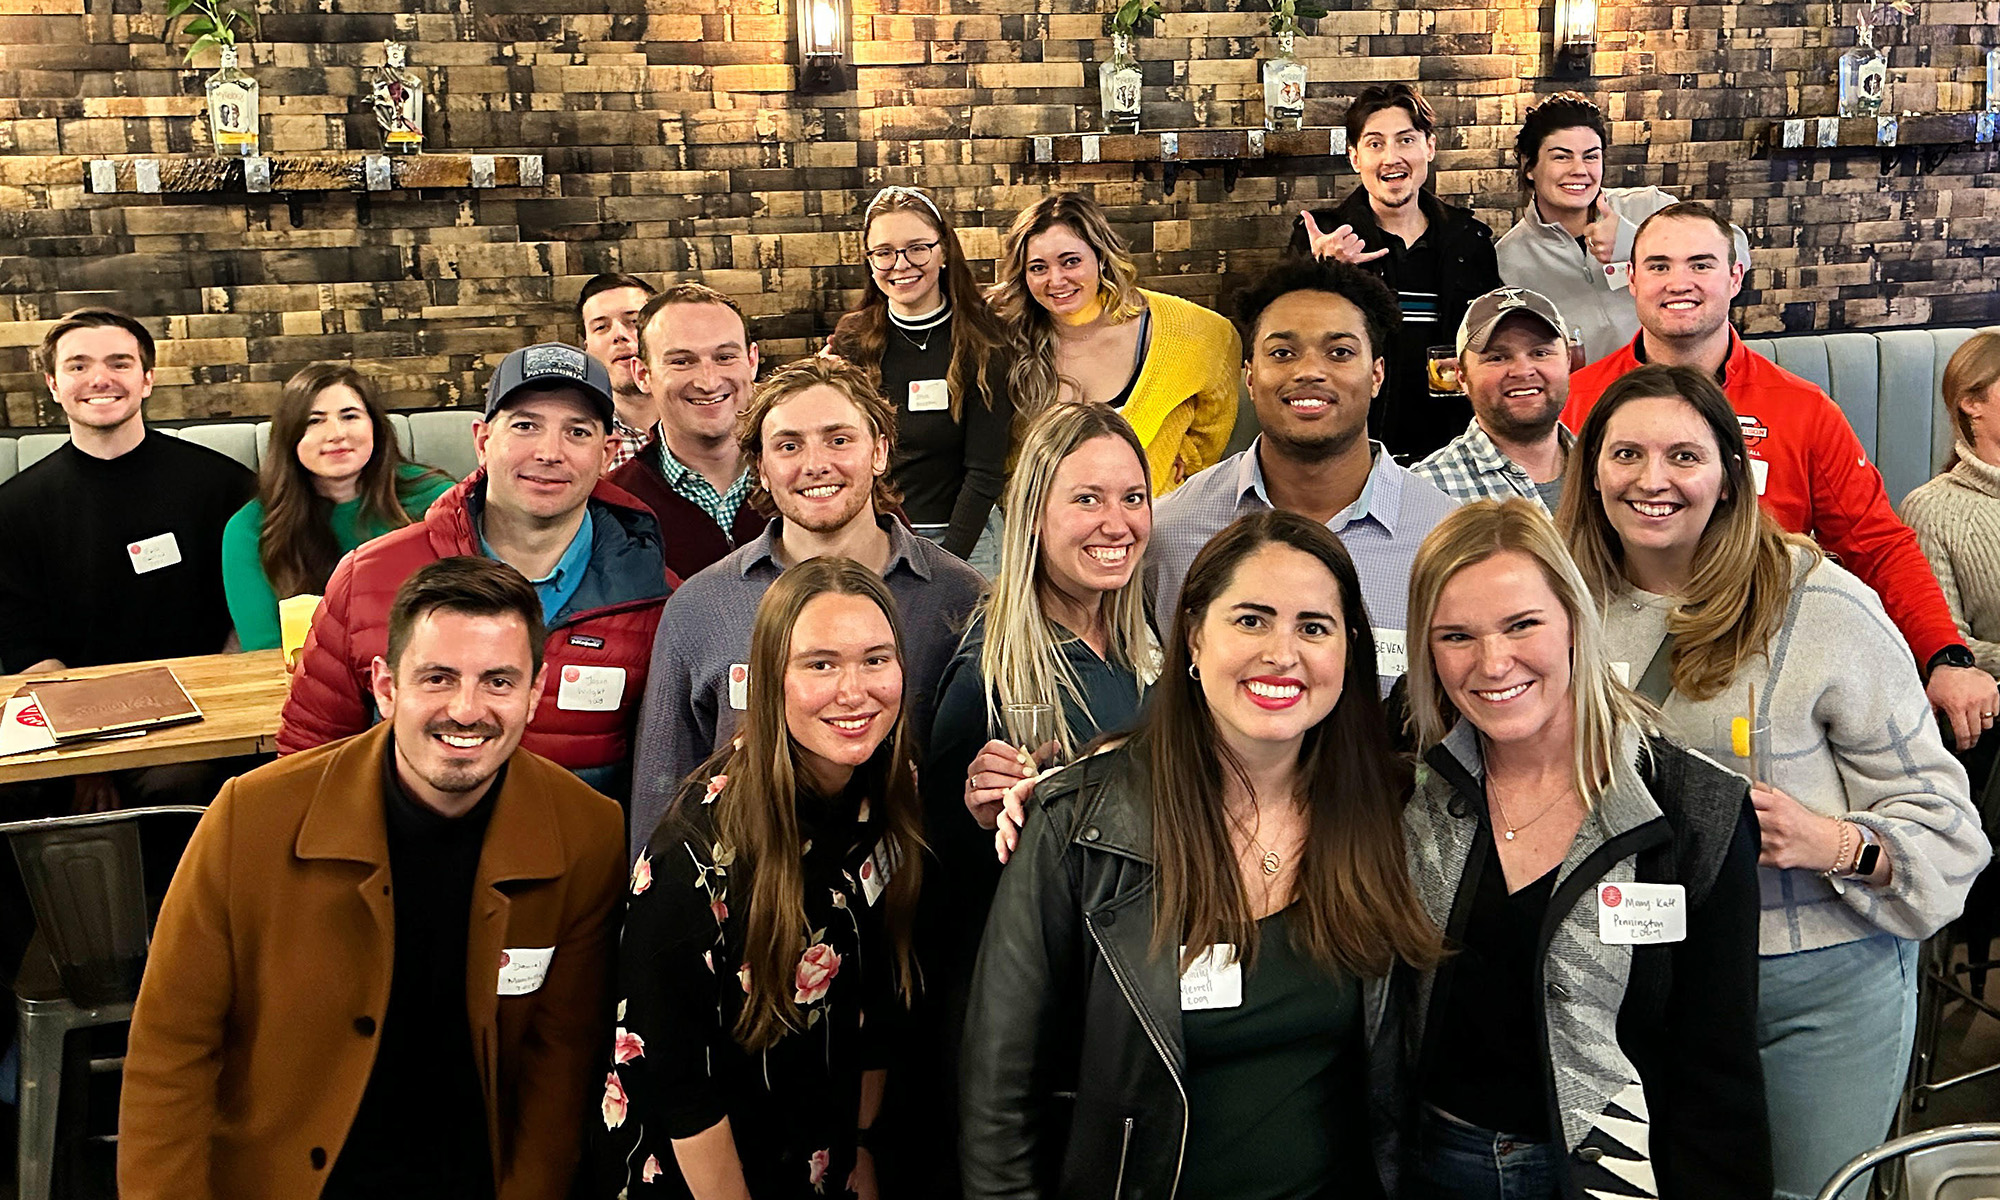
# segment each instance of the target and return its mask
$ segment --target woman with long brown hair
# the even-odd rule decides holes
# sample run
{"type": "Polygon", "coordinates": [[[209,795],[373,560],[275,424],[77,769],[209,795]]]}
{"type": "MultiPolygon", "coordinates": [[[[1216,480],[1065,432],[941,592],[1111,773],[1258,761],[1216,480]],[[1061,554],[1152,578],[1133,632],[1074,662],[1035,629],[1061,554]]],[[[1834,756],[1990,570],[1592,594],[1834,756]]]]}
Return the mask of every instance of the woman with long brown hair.
{"type": "Polygon", "coordinates": [[[1150,707],[1133,737],[1041,781],[1018,841],[1009,822],[998,835],[1017,858],[1002,875],[972,986],[962,1070],[963,1173],[966,1196],[1343,1197],[1378,1194],[1375,1135],[1388,1119],[1371,1098],[1371,1070],[1397,1060],[1397,1040],[1385,1025],[1388,975],[1400,963],[1430,966],[1439,946],[1407,872],[1399,818],[1410,775],[1391,749],[1376,682],[1375,645],[1354,568],[1339,540],[1311,519],[1269,510],[1238,519],[1196,555],[1178,602],[1150,707]]]}
{"type": "Polygon", "coordinates": [[[836,355],[867,370],[884,396],[897,407],[897,436],[889,472],[902,492],[904,511],[915,530],[991,575],[997,570],[998,534],[992,511],[1002,490],[1012,422],[1005,329],[989,311],[951,223],[930,195],[916,188],[893,186],[879,190],[863,214],[862,237],[869,281],[858,306],[841,319],[828,346],[836,355]]]}
{"type": "Polygon", "coordinates": [[[848,558],[821,556],[789,569],[763,595],[751,634],[748,708],[735,740],[690,777],[634,868],[622,945],[615,1040],[602,1106],[610,1192],[739,1200],[855,1194],[863,1200],[877,1197],[871,1135],[882,1097],[891,1036],[916,987],[910,935],[921,873],[921,822],[905,721],[902,637],[891,596],[879,575],[848,558]]]}
{"type": "Polygon", "coordinates": [[[1242,358],[1240,337],[1230,321],[1192,301],[1139,287],[1139,270],[1100,206],[1086,194],[1061,191],[1022,210],[1008,231],[990,295],[995,313],[1011,332],[1018,353],[1012,368],[1012,400],[1024,426],[1057,402],[1102,402],[1121,412],[1145,445],[1156,496],[1164,496],[1190,476],[1221,460],[1236,423],[1242,358]]]}
{"type": "Polygon", "coordinates": [[[1775,1194],[1785,1200],[1809,1196],[1844,1162],[1884,1139],[1896,1110],[1914,1038],[1919,944],[1956,916],[1991,851],[1968,796],[1966,773],[1945,749],[1910,648],[1887,617],[1876,593],[1802,537],[1782,532],[1757,498],[1757,479],[1736,412],[1709,372],[1655,364],[1634,369],[1612,384],[1592,409],[1572,449],[1559,519],[1579,568],[1604,613],[1608,653],[1661,709],[1669,732],[1751,778],[1762,848],[1757,1025],[1774,1155],[1775,1194]]]}
{"type": "Polygon", "coordinates": [[[403,459],[394,431],[368,380],[346,363],[316,363],[299,370],[287,383],[275,411],[259,477],[258,495],[226,523],[222,544],[224,594],[243,650],[274,649],[281,644],[278,601],[293,595],[320,595],[341,556],[364,542],[410,523],[454,483],[445,473],[403,459]]]}

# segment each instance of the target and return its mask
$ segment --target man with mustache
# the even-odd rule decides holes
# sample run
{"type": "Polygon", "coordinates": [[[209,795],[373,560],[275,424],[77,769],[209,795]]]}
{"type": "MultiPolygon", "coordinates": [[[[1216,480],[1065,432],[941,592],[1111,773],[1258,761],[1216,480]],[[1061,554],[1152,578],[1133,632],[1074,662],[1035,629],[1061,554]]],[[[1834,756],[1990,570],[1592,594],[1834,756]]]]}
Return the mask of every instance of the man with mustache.
{"type": "Polygon", "coordinates": [[[384,720],[365,733],[277,761],[230,782],[203,817],[177,869],[158,922],[133,1017],[120,1112],[119,1191],[126,1198],[166,1200],[371,1200],[417,1196],[477,1200],[537,1200],[568,1195],[609,1013],[605,991],[624,871],[619,807],[521,743],[559,668],[543,658],[542,595],[507,564],[459,556],[422,566],[397,591],[369,683],[384,720]]]}
{"type": "Polygon", "coordinates": [[[666,566],[657,519],[633,496],[600,480],[615,409],[604,365],[574,347],[551,342],[515,351],[500,364],[489,385],[484,420],[474,427],[474,445],[481,466],[429,508],[424,520],[365,544],[340,561],[298,661],[279,735],[280,754],[297,752],[368,728],[373,664],[386,645],[389,602],[402,582],[421,566],[446,556],[479,555],[510,564],[532,582],[542,602],[552,694],[527,727],[524,746],[572,770],[608,796],[626,795],[632,734],[649,667],[650,647],[666,597],[678,580],[666,566]]]}
{"type": "MultiPolygon", "coordinates": [[[[70,312],[50,328],[35,355],[46,386],[68,421],[69,441],[0,486],[0,672],[58,672],[68,668],[223,652],[234,639],[220,575],[222,532],[229,519],[257,490],[251,472],[220,452],[147,428],[141,408],[154,387],[155,339],[141,323],[120,311],[87,309],[70,312]]],[[[211,764],[189,764],[77,777],[73,789],[78,808],[95,811],[119,803],[205,803],[217,784],[211,764]]]]}
{"type": "Polygon", "coordinates": [[[1403,322],[1385,348],[1387,377],[1370,413],[1370,430],[1401,463],[1415,462],[1444,445],[1462,430],[1471,413],[1461,393],[1432,391],[1428,380],[1427,347],[1448,342],[1472,299],[1500,285],[1492,231],[1467,209],[1443,204],[1425,186],[1436,151],[1435,116],[1430,105],[1407,83],[1369,85],[1352,102],[1345,118],[1348,154],[1362,182],[1337,208],[1303,212],[1296,222],[1290,245],[1291,253],[1358,265],[1380,277],[1396,295],[1403,322]]]}
{"type": "Polygon", "coordinates": [[[1632,241],[1632,291],[1641,330],[1629,345],[1577,373],[1562,423],[1577,430],[1611,382],[1643,363],[1688,366],[1714,375],[1744,428],[1754,486],[1762,507],[1785,529],[1813,537],[1876,592],[1922,668],[1929,700],[1951,725],[1958,747],[1971,748],[2000,709],[2000,692],[1966,645],[1913,531],[1898,518],[1888,501],[1884,483],[1843,413],[1823,390],[1746,348],[1729,319],[1730,302],[1740,290],[1747,265],[1737,257],[1732,226],[1707,205],[1685,201],[1660,210],[1640,225],[1632,241]]]}
{"type": "Polygon", "coordinates": [[[657,416],[653,399],[635,376],[639,361],[638,316],[656,290],[636,275],[606,272],[593,276],[582,288],[577,304],[578,318],[584,334],[583,349],[606,367],[615,409],[608,439],[610,446],[607,471],[612,471],[641,454],[650,443],[657,416]]]}
{"type": "Polygon", "coordinates": [[[1276,507],[1320,521],[1339,537],[1353,559],[1376,636],[1379,684],[1384,695],[1403,672],[1408,583],[1417,548],[1431,529],[1457,502],[1395,462],[1381,442],[1370,439],[1369,408],[1385,383],[1384,349],[1392,344],[1397,315],[1395,296],[1367,271],[1350,265],[1304,257],[1288,259],[1252,285],[1238,299],[1238,321],[1246,357],[1244,375],[1261,431],[1249,448],[1197,474],[1156,504],[1153,531],[1147,554],[1156,625],[1170,631],[1187,569],[1206,542],[1242,514],[1276,507]]]}
{"type": "Polygon", "coordinates": [[[745,467],[735,425],[751,397],[760,356],[739,305],[726,295],[699,283],[674,284],[646,302],[637,319],[634,378],[646,390],[658,424],[647,450],[612,473],[609,481],[642,500],[660,519],[669,569],[685,580],[763,533],[766,519],[746,502],[756,483],[745,467]]]}

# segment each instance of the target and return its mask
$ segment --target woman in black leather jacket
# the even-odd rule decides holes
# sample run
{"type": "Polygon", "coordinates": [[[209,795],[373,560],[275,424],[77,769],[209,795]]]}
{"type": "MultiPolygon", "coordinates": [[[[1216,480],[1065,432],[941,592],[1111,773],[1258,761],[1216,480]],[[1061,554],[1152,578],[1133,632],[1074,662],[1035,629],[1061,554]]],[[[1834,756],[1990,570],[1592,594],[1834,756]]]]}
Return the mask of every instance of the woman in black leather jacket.
{"type": "Polygon", "coordinates": [[[1376,688],[1374,642],[1351,561],[1323,525],[1273,510],[1241,518],[1211,541],[1191,566],[1166,643],[1165,671],[1141,728],[1128,740],[1042,781],[996,897],[975,973],[962,1068],[962,1160],[966,1197],[1081,1196],[1140,1200],[1368,1196],[1395,1149],[1372,1067],[1396,1061],[1383,979],[1398,962],[1431,965],[1438,942],[1405,870],[1398,816],[1409,778],[1390,750],[1376,688]]]}

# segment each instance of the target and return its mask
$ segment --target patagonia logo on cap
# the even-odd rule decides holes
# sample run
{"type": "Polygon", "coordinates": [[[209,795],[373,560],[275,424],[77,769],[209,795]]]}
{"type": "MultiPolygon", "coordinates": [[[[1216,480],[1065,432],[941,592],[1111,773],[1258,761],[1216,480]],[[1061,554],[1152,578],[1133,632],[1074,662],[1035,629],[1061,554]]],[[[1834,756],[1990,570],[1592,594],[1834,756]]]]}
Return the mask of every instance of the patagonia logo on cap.
{"type": "Polygon", "coordinates": [[[583,383],[587,377],[586,355],[570,346],[558,344],[543,344],[526,349],[522,364],[522,373],[525,378],[559,374],[583,383]]]}

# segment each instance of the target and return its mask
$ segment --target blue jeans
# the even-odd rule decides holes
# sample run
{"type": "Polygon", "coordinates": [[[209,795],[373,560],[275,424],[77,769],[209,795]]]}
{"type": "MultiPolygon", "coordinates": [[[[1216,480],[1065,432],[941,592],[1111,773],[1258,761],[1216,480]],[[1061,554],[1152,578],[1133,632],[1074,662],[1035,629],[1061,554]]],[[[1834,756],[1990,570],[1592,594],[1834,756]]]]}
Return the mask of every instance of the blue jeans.
{"type": "MultiPolygon", "coordinates": [[[[999,570],[1004,519],[997,505],[990,511],[985,527],[966,561],[990,581],[996,577],[999,570]]],[[[948,525],[911,525],[913,532],[933,542],[941,542],[948,530],[948,525]]]]}
{"type": "Polygon", "coordinates": [[[1415,1169],[1403,1190],[1404,1200],[1557,1200],[1561,1193],[1559,1184],[1560,1148],[1552,1143],[1530,1141],[1465,1124],[1427,1109],[1421,1119],[1415,1169]]]}
{"type": "MultiPolygon", "coordinates": [[[[1781,1200],[1809,1200],[1845,1162],[1887,1139],[1909,1066],[1915,1031],[1919,944],[1884,933],[1857,942],[1761,959],[1758,1034],[1771,1129],[1776,1196],[1781,1200]]],[[[1866,1176],[1846,1192],[1851,1197],[1867,1196],[1866,1176]]]]}

